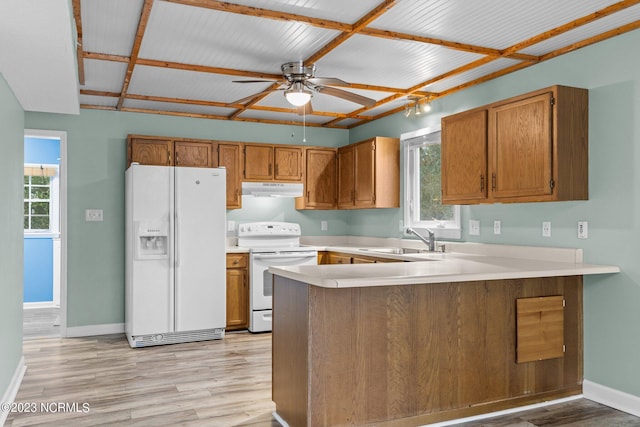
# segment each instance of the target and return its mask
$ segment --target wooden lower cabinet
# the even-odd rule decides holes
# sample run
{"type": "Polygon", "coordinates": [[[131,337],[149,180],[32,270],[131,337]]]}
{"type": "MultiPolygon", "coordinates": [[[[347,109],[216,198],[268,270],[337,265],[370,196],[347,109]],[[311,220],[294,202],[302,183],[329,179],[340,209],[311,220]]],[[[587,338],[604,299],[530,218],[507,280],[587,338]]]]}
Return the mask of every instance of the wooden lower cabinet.
{"type": "Polygon", "coordinates": [[[402,262],[401,260],[374,256],[358,255],[336,252],[329,252],[331,251],[319,254],[319,264],[351,264],[370,263],[393,262],[402,262]]]}
{"type": "MultiPolygon", "coordinates": [[[[278,413],[291,427],[325,425],[386,425],[403,426],[428,424],[502,410],[581,394],[583,378],[583,348],[582,277],[578,276],[346,288],[326,288],[310,285],[276,275],[274,280],[273,367],[272,397],[278,413]],[[517,363],[517,301],[521,299],[562,296],[564,300],[563,331],[564,354],[554,358],[517,363]]],[[[541,328],[550,328],[550,322],[543,322],[541,328]]]]}
{"type": "Polygon", "coordinates": [[[248,259],[248,254],[240,253],[242,254],[227,254],[226,259],[226,316],[227,320],[226,325],[226,330],[232,330],[247,329],[249,325],[249,282],[248,259]]]}

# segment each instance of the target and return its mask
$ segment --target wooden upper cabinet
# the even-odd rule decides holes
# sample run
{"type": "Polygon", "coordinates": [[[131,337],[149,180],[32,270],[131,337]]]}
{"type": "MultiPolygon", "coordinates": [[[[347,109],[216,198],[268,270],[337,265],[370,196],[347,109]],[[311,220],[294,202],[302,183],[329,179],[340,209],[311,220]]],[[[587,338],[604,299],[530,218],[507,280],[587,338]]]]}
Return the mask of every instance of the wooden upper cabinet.
{"type": "Polygon", "coordinates": [[[226,205],[227,209],[234,209],[241,208],[241,148],[240,144],[228,143],[218,143],[218,163],[220,167],[226,167],[226,205]]]}
{"type": "Polygon", "coordinates": [[[338,208],[388,208],[399,207],[400,180],[399,149],[399,142],[398,138],[377,137],[341,148],[338,151],[338,208]]]}
{"type": "Polygon", "coordinates": [[[206,140],[174,139],[136,135],[129,135],[128,140],[127,156],[129,165],[133,162],[145,165],[196,167],[217,167],[217,156],[214,155],[215,149],[215,143],[206,140]]]}
{"type": "Polygon", "coordinates": [[[456,204],[559,201],[566,200],[588,200],[588,90],[562,86],[553,86],[442,119],[442,164],[443,204],[456,204]],[[484,178],[478,178],[485,166],[487,171],[484,178]]]}
{"type": "Polygon", "coordinates": [[[217,156],[213,155],[214,150],[213,143],[209,142],[204,142],[184,141],[176,140],[174,143],[174,162],[175,166],[192,167],[217,167],[218,165],[217,156]]]}
{"type": "Polygon", "coordinates": [[[341,147],[338,151],[338,207],[341,209],[349,209],[355,207],[355,146],[350,144],[349,146],[341,147]]]}
{"type": "Polygon", "coordinates": [[[133,136],[129,136],[127,142],[127,155],[128,159],[127,166],[134,162],[144,165],[148,165],[173,166],[173,141],[169,139],[151,138],[145,138],[133,136]]]}
{"type": "Polygon", "coordinates": [[[442,199],[445,204],[451,201],[458,203],[465,201],[470,203],[487,199],[487,110],[478,110],[442,118],[441,171],[442,199]]]}
{"type": "Polygon", "coordinates": [[[302,182],[302,147],[253,144],[244,144],[244,180],[251,181],[287,181],[302,182]]]}
{"type": "Polygon", "coordinates": [[[278,146],[274,146],[274,179],[284,181],[302,181],[302,160],[303,156],[301,147],[278,146]]]}
{"type": "Polygon", "coordinates": [[[273,147],[265,145],[258,145],[244,144],[244,179],[249,180],[268,181],[273,180],[274,161],[273,156],[273,147]]]}
{"type": "Polygon", "coordinates": [[[375,188],[376,182],[376,170],[375,157],[376,145],[374,140],[361,143],[355,145],[355,183],[354,202],[356,207],[374,207],[376,200],[375,188]]]}
{"type": "Polygon", "coordinates": [[[315,147],[305,149],[305,156],[304,193],[303,197],[296,198],[296,209],[337,209],[337,150],[334,148],[325,148],[315,147]]]}

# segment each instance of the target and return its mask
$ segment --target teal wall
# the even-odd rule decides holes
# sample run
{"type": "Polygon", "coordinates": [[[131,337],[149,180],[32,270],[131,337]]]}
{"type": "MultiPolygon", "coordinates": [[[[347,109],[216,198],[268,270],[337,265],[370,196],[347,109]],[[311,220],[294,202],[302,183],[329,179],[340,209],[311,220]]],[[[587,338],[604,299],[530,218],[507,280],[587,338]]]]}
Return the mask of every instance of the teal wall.
{"type": "MultiPolygon", "coordinates": [[[[126,139],[128,134],[140,134],[238,141],[251,141],[302,145],[302,128],[295,126],[249,123],[94,110],[82,110],[78,116],[26,112],[26,127],[30,129],[59,130],[67,132],[67,231],[67,327],[124,322],[124,173],[126,165],[126,139]],[[104,222],[84,222],[84,210],[91,208],[104,209],[104,222]]],[[[343,213],[336,211],[304,214],[294,210],[294,199],[257,199],[244,197],[242,210],[228,211],[228,219],[237,221],[258,220],[296,221],[301,223],[305,234],[320,234],[320,218],[326,214],[330,229],[326,234],[343,234],[347,232],[343,213]]],[[[307,127],[306,132],[306,145],[339,146],[348,143],[348,130],[307,127]]]]}
{"type": "Polygon", "coordinates": [[[23,158],[24,112],[1,73],[0,75],[0,143],[2,151],[0,158],[0,224],[0,294],[0,398],[4,395],[22,356],[22,334],[23,238],[23,158]]]}
{"type": "MultiPolygon", "coordinates": [[[[351,130],[350,141],[354,142],[375,135],[396,135],[425,127],[438,126],[440,117],[537,89],[557,84],[589,88],[589,180],[590,192],[588,201],[544,203],[482,205],[462,208],[463,241],[583,248],[586,262],[618,265],[623,270],[621,274],[585,278],[585,379],[640,396],[640,284],[640,212],[640,175],[635,173],[635,166],[640,164],[640,58],[635,52],[640,44],[640,31],[637,30],[454,94],[434,102],[434,111],[425,118],[416,119],[397,114],[351,130]],[[577,220],[589,220],[589,239],[577,239],[577,220]],[[481,220],[481,236],[469,236],[466,225],[469,219],[481,220]],[[552,221],[552,237],[541,237],[541,222],[552,221]],[[493,220],[502,220],[502,235],[493,235],[493,220]]],[[[398,235],[398,222],[401,218],[401,210],[390,212],[370,210],[358,213],[358,221],[349,220],[350,229],[353,234],[377,234],[398,235]]]]}
{"type": "MultiPolygon", "coordinates": [[[[472,206],[462,208],[463,227],[470,218],[481,220],[481,237],[469,236],[464,226],[463,240],[484,242],[584,248],[586,262],[620,265],[622,274],[585,278],[585,378],[610,387],[640,396],[640,342],[637,331],[640,320],[640,265],[637,261],[640,238],[638,211],[640,178],[635,174],[633,166],[639,163],[638,145],[640,121],[636,120],[640,103],[640,57],[632,54],[640,43],[640,31],[634,31],[435,101],[433,113],[418,120],[398,114],[349,130],[306,128],[308,145],[340,146],[376,135],[393,136],[425,127],[438,126],[442,116],[554,84],[579,86],[590,89],[590,200],[581,202],[472,206]],[[589,220],[589,240],[577,240],[575,223],[579,220],[589,220]],[[542,220],[552,221],[552,238],[541,238],[542,220]],[[493,236],[491,231],[494,218],[502,220],[502,235],[493,236]]],[[[301,144],[300,127],[206,120],[90,110],[83,110],[79,116],[26,113],[26,128],[68,131],[68,326],[75,326],[123,322],[124,244],[124,198],[125,136],[130,133],[248,141],[301,144]],[[105,222],[85,223],[83,217],[85,208],[104,208],[105,222]]],[[[342,211],[296,212],[291,200],[268,200],[245,199],[242,211],[229,211],[229,218],[237,221],[270,219],[301,222],[304,234],[348,234],[400,238],[398,223],[402,216],[402,209],[342,211]],[[319,232],[320,219],[329,221],[329,232],[319,232]]]]}

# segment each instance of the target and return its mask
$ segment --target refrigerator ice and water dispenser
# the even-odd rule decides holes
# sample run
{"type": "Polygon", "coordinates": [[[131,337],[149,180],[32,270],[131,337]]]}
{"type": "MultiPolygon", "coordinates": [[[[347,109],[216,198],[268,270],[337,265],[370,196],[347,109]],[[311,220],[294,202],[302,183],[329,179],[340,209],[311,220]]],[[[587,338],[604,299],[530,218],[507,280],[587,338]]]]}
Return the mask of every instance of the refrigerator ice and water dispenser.
{"type": "Polygon", "coordinates": [[[168,232],[169,226],[168,222],[158,221],[152,221],[150,222],[138,222],[136,225],[136,231],[137,237],[136,242],[137,246],[136,251],[137,259],[160,259],[168,257],[168,232]]]}

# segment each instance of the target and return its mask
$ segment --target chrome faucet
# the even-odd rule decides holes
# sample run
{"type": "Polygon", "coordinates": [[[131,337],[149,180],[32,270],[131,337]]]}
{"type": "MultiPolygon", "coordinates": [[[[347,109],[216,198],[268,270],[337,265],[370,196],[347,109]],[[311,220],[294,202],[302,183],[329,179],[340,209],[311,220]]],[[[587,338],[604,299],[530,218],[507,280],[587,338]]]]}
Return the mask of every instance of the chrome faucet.
{"type": "Polygon", "coordinates": [[[425,237],[419,233],[416,229],[409,227],[405,230],[409,234],[413,234],[416,236],[427,245],[430,252],[435,252],[435,233],[430,230],[425,228],[420,230],[424,230],[428,233],[428,237],[425,237]]]}

